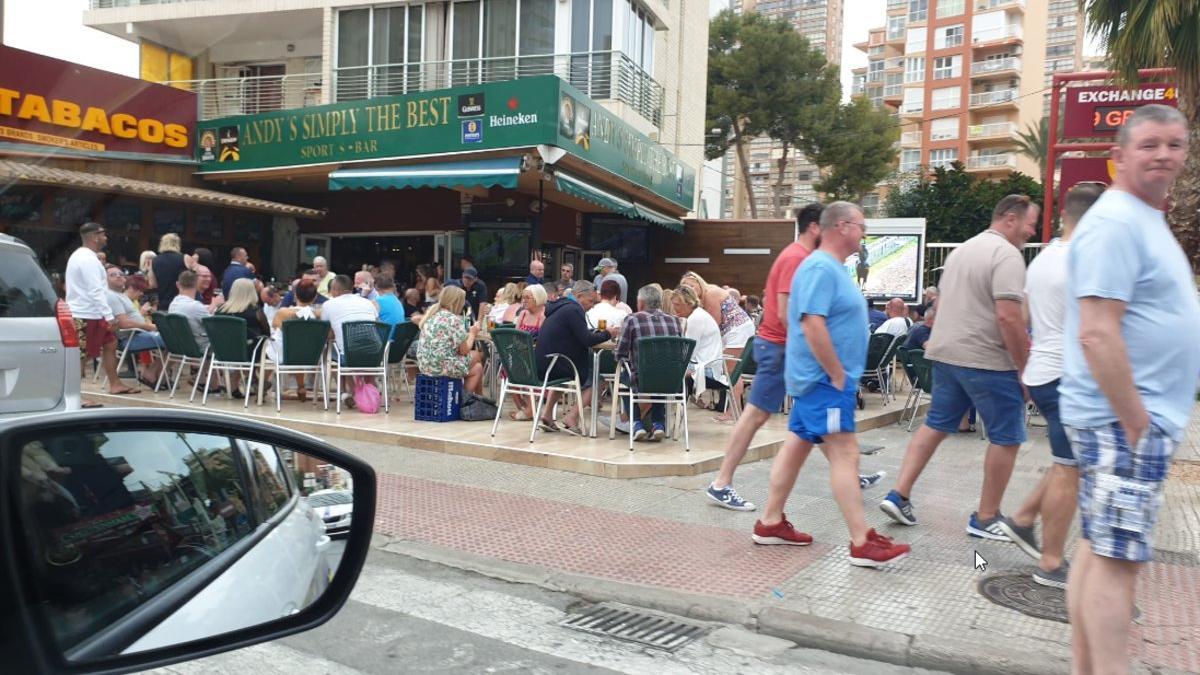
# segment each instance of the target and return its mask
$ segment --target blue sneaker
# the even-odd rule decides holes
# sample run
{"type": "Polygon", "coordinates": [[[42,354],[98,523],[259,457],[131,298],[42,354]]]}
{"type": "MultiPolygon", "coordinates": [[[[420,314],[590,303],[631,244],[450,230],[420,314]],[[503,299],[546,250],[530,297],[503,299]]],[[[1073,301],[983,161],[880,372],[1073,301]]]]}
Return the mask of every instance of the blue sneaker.
{"type": "Polygon", "coordinates": [[[721,506],[728,509],[739,511],[752,511],[756,509],[756,505],[741,498],[731,485],[719,490],[715,488],[710,484],[706,491],[707,496],[721,506]]]}
{"type": "Polygon", "coordinates": [[[973,512],[970,517],[966,530],[970,536],[985,539],[1004,542],[1012,542],[1010,538],[1004,531],[1000,523],[1004,517],[999,512],[993,518],[985,520],[980,520],[977,515],[977,512],[973,512]]]}
{"type": "Polygon", "coordinates": [[[880,471],[869,474],[859,474],[860,489],[865,490],[872,488],[878,485],[887,474],[886,471],[880,471]]]}
{"type": "Polygon", "coordinates": [[[666,434],[665,428],[663,424],[654,423],[652,426],[651,437],[650,441],[659,442],[665,438],[666,434]]]}
{"type": "Polygon", "coordinates": [[[915,525],[917,521],[913,512],[912,506],[910,501],[901,497],[897,491],[891,490],[880,504],[880,509],[891,518],[898,523],[909,526],[915,525]]]}
{"type": "Polygon", "coordinates": [[[633,440],[638,441],[645,441],[648,436],[648,432],[642,423],[639,421],[634,423],[633,440]]]}

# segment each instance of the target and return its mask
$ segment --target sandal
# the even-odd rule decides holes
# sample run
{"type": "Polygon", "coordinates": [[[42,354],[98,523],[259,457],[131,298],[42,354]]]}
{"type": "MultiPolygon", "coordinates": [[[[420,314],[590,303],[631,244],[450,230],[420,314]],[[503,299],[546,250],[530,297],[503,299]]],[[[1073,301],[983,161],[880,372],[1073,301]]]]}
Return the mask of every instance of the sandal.
{"type": "Polygon", "coordinates": [[[137,394],[141,393],[141,390],[136,388],[130,387],[123,387],[118,390],[110,390],[108,393],[111,395],[128,395],[137,394]]]}
{"type": "Polygon", "coordinates": [[[528,421],[532,421],[532,416],[527,414],[522,410],[511,411],[508,415],[508,418],[512,421],[521,422],[528,421]]]}
{"type": "Polygon", "coordinates": [[[558,423],[557,429],[570,435],[578,437],[583,437],[584,435],[581,428],[577,426],[576,427],[572,427],[563,423],[558,423]]]}
{"type": "Polygon", "coordinates": [[[554,420],[543,420],[538,422],[538,429],[544,432],[549,433],[559,432],[560,428],[554,420]]]}

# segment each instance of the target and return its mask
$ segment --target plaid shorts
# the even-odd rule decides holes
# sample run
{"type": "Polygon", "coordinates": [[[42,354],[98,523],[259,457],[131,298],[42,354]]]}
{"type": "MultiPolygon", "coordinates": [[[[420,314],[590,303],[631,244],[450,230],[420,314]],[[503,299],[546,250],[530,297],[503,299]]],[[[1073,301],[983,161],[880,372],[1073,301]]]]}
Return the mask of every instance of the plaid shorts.
{"type": "Polygon", "coordinates": [[[1163,499],[1163,488],[1172,455],[1178,443],[1154,424],[1149,427],[1134,449],[1130,449],[1123,430],[1117,422],[1106,426],[1086,429],[1067,427],[1066,431],[1079,464],[1081,476],[1079,502],[1082,524],[1082,536],[1090,542],[1092,552],[1109,558],[1145,563],[1153,558],[1151,537],[1163,499]]]}

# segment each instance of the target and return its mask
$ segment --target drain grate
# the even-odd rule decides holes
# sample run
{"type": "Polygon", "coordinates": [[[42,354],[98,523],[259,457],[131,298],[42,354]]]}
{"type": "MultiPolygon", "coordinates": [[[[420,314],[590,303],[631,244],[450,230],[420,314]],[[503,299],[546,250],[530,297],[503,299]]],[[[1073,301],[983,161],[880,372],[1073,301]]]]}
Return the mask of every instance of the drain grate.
{"type": "Polygon", "coordinates": [[[615,638],[671,652],[706,634],[709,627],[671,617],[649,613],[645,611],[608,603],[601,603],[580,614],[571,615],[561,621],[560,625],[592,634],[615,638]]]}

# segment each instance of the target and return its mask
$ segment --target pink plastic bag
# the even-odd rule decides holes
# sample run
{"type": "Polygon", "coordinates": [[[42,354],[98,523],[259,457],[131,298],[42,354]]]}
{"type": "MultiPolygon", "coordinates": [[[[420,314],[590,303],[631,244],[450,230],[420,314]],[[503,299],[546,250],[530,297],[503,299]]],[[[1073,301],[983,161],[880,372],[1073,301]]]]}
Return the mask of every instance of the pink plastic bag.
{"type": "Polygon", "coordinates": [[[381,395],[378,389],[371,379],[367,378],[355,378],[354,391],[353,395],[356,409],[366,414],[375,414],[379,411],[381,404],[381,395]]]}

